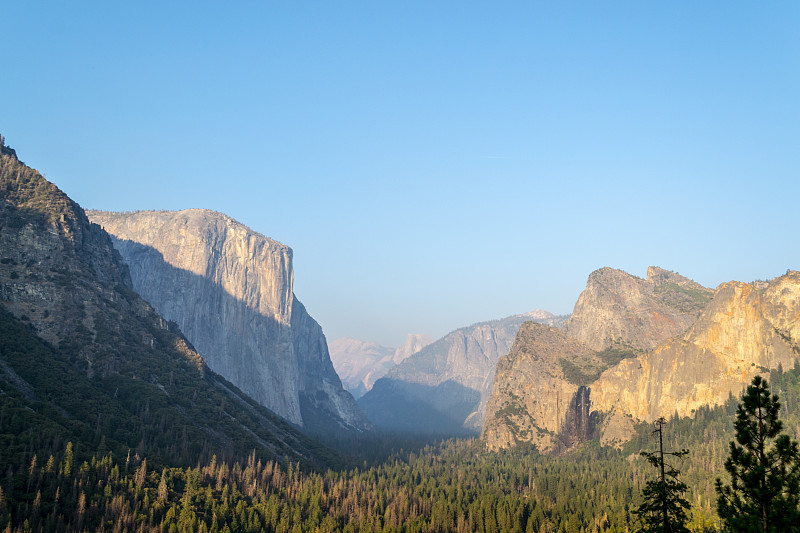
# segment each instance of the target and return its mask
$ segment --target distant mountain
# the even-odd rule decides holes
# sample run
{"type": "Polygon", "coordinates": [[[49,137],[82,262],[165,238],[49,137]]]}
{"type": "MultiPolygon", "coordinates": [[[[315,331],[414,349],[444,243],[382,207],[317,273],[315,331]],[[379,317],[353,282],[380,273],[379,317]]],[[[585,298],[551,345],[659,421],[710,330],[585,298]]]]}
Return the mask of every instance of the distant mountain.
{"type": "Polygon", "coordinates": [[[385,377],[376,381],[372,389],[358,400],[360,408],[377,427],[391,430],[433,434],[464,434],[477,433],[482,425],[485,408],[493,382],[496,363],[499,357],[507,354],[521,325],[529,320],[561,326],[567,317],[557,317],[544,310],[494,321],[484,322],[456,330],[424,348],[390,370],[385,377]]]}
{"type": "Polygon", "coordinates": [[[346,337],[333,340],[328,344],[332,362],[345,387],[357,399],[364,395],[369,389],[377,378],[386,373],[393,365],[392,359],[394,354],[394,350],[374,342],[363,341],[353,338],[346,337]],[[381,375],[376,377],[376,373],[381,375]]]}
{"type": "Polygon", "coordinates": [[[42,459],[63,448],[65,442],[73,441],[77,457],[93,452],[113,451],[118,458],[130,452],[157,463],[193,464],[216,453],[220,458],[246,455],[254,451],[260,456],[281,459],[287,457],[309,464],[325,465],[331,454],[211,370],[175,325],[162,318],[133,290],[129,272],[104,230],[88,221],[83,209],[54,185],[18,160],[14,152],[0,144],[0,414],[0,468],[16,469],[37,452],[42,459]]]}
{"type": "Polygon", "coordinates": [[[426,335],[416,334],[409,334],[404,344],[396,349],[384,347],[374,342],[368,342],[346,337],[329,342],[329,348],[333,364],[345,387],[353,394],[355,398],[359,398],[371,389],[376,380],[384,376],[390,369],[434,341],[426,335]]]}
{"type": "Polygon", "coordinates": [[[676,274],[651,266],[646,281],[609,267],[593,272],[571,318],[560,333],[532,326],[522,329],[510,354],[498,361],[497,374],[481,438],[490,449],[508,448],[527,441],[546,451],[566,450],[589,438],[599,437],[602,444],[619,446],[634,434],[634,423],[677,414],[687,416],[701,406],[721,404],[740,393],[753,376],[779,366],[789,368],[799,361],[800,274],[793,271],[768,283],[752,284],[730,282],[712,291],[676,274]]]}
{"type": "Polygon", "coordinates": [[[352,396],[344,390],[332,364],[322,329],[308,314],[293,292],[292,249],[264,236],[223,214],[206,210],[192,209],[181,211],[141,211],[133,213],[88,212],[89,217],[112,235],[114,245],[130,269],[133,287],[167,319],[175,321],[211,367],[260,403],[291,422],[314,434],[325,434],[341,431],[365,431],[371,426],[358,408],[352,396]]]}

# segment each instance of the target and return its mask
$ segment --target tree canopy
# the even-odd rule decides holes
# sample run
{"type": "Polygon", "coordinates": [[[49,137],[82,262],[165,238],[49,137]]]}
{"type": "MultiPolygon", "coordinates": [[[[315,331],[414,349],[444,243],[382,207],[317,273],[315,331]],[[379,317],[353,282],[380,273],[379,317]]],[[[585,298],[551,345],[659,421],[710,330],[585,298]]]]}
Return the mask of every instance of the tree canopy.
{"type": "Polygon", "coordinates": [[[632,512],[640,521],[642,527],[636,531],[643,533],[691,533],[686,525],[689,521],[688,512],[691,506],[684,496],[689,487],[678,478],[680,472],[666,461],[665,456],[680,458],[690,453],[687,449],[675,452],[665,452],[663,442],[663,428],[667,421],[661,416],[655,423],[654,433],[658,438],[658,450],[654,452],[641,452],[651,465],[657,468],[659,473],[657,479],[648,481],[642,491],[643,502],[632,512]]]}
{"type": "Polygon", "coordinates": [[[730,441],[730,454],[724,465],[730,477],[730,484],[725,484],[718,478],[716,482],[716,491],[718,495],[718,512],[727,530],[739,532],[787,533],[800,531],[800,455],[797,442],[782,432],[784,426],[778,417],[781,406],[777,395],[771,394],[768,382],[757,375],[739,402],[734,423],[735,441],[730,441]]]}

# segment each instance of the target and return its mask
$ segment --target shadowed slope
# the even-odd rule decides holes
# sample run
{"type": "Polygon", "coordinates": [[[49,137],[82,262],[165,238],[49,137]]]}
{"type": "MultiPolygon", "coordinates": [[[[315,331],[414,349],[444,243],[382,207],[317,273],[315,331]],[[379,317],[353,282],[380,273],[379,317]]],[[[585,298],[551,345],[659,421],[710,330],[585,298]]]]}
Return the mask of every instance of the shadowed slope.
{"type": "Polygon", "coordinates": [[[26,449],[51,449],[66,439],[73,439],[79,449],[92,450],[99,446],[121,453],[130,448],[165,462],[191,464],[203,454],[244,455],[255,450],[264,457],[290,456],[308,463],[324,464],[332,455],[211,371],[173,323],[168,323],[132,290],[129,273],[106,233],[87,219],[82,208],[36,171],[20,163],[13,152],[3,146],[0,158],[0,299],[3,334],[0,346],[2,403],[17,415],[3,418],[1,431],[6,444],[3,462],[26,449]],[[12,426],[21,421],[27,432],[17,433],[12,426]]]}

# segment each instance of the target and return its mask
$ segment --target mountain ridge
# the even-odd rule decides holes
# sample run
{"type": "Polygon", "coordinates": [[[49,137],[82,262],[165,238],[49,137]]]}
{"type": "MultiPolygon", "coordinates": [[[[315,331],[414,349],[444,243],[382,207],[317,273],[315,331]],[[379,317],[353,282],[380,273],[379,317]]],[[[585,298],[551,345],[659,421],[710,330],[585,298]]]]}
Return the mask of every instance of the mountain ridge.
{"type": "Polygon", "coordinates": [[[24,457],[28,450],[50,453],[68,438],[81,450],[110,450],[124,455],[126,448],[161,462],[192,465],[197,458],[217,453],[222,457],[243,456],[255,450],[262,456],[278,458],[286,456],[322,467],[334,455],[255,402],[209,368],[176,326],[159,315],[132,288],[129,270],[103,230],[88,220],[83,209],[60,189],[35,170],[21,163],[13,150],[3,147],[0,164],[0,325],[5,333],[0,338],[0,384],[2,409],[19,423],[27,440],[21,440],[18,430],[0,436],[4,445],[3,461],[24,457]]]}
{"type": "MultiPolygon", "coordinates": [[[[359,400],[359,406],[376,426],[386,429],[435,434],[476,434],[482,426],[485,408],[494,378],[497,359],[509,351],[520,325],[531,318],[530,313],[515,315],[497,320],[480,322],[454,330],[414,354],[392,369],[382,378],[376,381],[372,389],[359,400]],[[420,415],[410,418],[403,412],[410,410],[420,415]]],[[[545,312],[541,321],[556,324],[563,323],[564,318],[545,312]]]]}
{"type": "Polygon", "coordinates": [[[176,322],[212,367],[260,403],[295,424],[313,433],[324,434],[339,431],[365,431],[371,429],[369,423],[359,410],[352,396],[344,390],[331,362],[323,331],[293,294],[292,251],[290,247],[264,236],[224,214],[208,210],[194,209],[179,211],[141,211],[133,213],[89,212],[91,219],[105,228],[130,269],[133,287],[163,315],[176,322]]]}
{"type": "Polygon", "coordinates": [[[754,375],[797,362],[800,351],[795,337],[800,331],[800,274],[793,271],[767,282],[753,285],[739,282],[723,283],[713,292],[680,275],[650,266],[647,281],[607,267],[591,273],[571,319],[564,327],[565,338],[558,340],[555,357],[562,357],[562,373],[536,371],[537,360],[547,354],[541,349],[521,342],[502,364],[490,399],[491,411],[481,437],[490,450],[512,447],[522,442],[532,442],[545,451],[557,451],[577,445],[583,439],[599,437],[601,444],[618,446],[633,436],[635,421],[651,421],[660,416],[688,416],[698,408],[723,404],[731,395],[738,395],[754,375]],[[567,400],[529,391],[511,369],[533,381],[554,379],[571,370],[570,387],[561,387],[572,398],[574,409],[563,410],[567,400]],[[577,439],[563,412],[587,421],[584,434],[577,439]],[[557,419],[553,420],[554,402],[558,404],[557,419]],[[536,436],[529,428],[537,428],[542,435],[536,436]],[[563,425],[569,429],[566,433],[558,429],[563,425]],[[568,345],[572,341],[578,342],[578,347],[568,345]]]}

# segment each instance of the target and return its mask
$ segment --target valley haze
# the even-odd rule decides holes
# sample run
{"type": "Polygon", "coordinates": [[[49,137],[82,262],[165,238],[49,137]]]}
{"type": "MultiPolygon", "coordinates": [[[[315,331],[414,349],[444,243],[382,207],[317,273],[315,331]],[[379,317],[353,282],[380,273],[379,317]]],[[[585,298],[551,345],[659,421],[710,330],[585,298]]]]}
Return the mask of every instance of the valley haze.
{"type": "MultiPolygon", "coordinates": [[[[637,515],[659,473],[640,452],[691,450],[673,463],[688,486],[692,532],[722,530],[726,505],[717,503],[715,480],[729,483],[737,406],[747,385],[768,378],[788,439],[800,438],[800,42],[798,2],[453,2],[97,2],[6,2],[1,11],[0,134],[0,531],[344,531],[623,532],[638,530],[637,515]],[[657,439],[652,424],[661,417],[669,419],[657,439]]],[[[800,524],[799,478],[785,483],[786,501],[774,523],[800,524]]]]}

